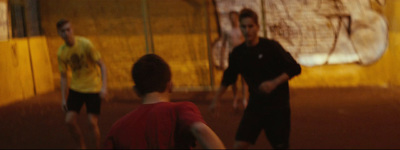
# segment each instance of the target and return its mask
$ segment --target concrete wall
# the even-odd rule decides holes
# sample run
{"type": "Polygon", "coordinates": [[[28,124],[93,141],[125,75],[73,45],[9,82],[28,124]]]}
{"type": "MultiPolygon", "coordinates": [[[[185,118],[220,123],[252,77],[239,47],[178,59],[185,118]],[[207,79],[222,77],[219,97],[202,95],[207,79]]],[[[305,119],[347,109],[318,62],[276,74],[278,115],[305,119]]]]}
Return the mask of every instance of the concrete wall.
{"type": "MultiPolygon", "coordinates": [[[[143,24],[142,0],[116,0],[112,1],[106,0],[40,0],[42,26],[46,37],[50,54],[55,84],[59,85],[59,73],[57,68],[56,51],[63,41],[57,36],[55,24],[59,18],[69,18],[73,23],[76,34],[88,37],[101,52],[108,68],[110,89],[120,89],[129,87],[133,85],[130,76],[130,68],[137,59],[146,53],[145,31],[143,24]]],[[[170,64],[173,71],[173,78],[176,87],[190,89],[194,87],[204,90],[211,85],[211,80],[215,80],[214,85],[218,86],[223,72],[211,68],[214,75],[210,77],[210,70],[207,47],[207,29],[204,0],[147,0],[151,33],[154,44],[154,52],[165,58],[170,64]]],[[[386,0],[386,7],[376,8],[387,17],[389,25],[389,47],[380,61],[368,66],[363,66],[355,64],[332,65],[312,67],[304,67],[301,75],[290,81],[292,87],[338,87],[361,86],[380,86],[384,87],[400,85],[400,72],[398,56],[400,55],[399,48],[399,23],[400,11],[395,8],[400,8],[400,0],[386,0]]],[[[216,28],[215,16],[210,16],[212,41],[218,36],[216,28]]],[[[212,14],[212,9],[208,8],[212,14]]]]}
{"type": "Polygon", "coordinates": [[[332,65],[312,67],[302,67],[303,73],[299,76],[293,79],[291,82],[292,87],[344,87],[367,86],[379,86],[383,87],[394,86],[399,86],[400,84],[399,76],[400,72],[399,63],[400,49],[399,44],[400,38],[399,34],[400,28],[399,24],[400,12],[398,8],[400,8],[400,1],[396,0],[386,0],[386,6],[381,8],[376,8],[385,15],[389,25],[389,43],[388,48],[383,57],[377,62],[368,66],[362,66],[355,64],[332,65]]]}
{"type": "MultiPolygon", "coordinates": [[[[57,35],[55,25],[60,18],[65,18],[71,21],[74,27],[76,35],[80,35],[89,38],[101,53],[108,69],[109,85],[111,89],[130,88],[133,84],[130,75],[130,70],[134,62],[140,57],[147,53],[142,8],[142,0],[56,0],[40,0],[42,27],[47,38],[55,81],[57,88],[59,85],[59,72],[57,66],[56,52],[58,48],[63,42],[57,35]]],[[[185,88],[210,85],[210,79],[207,48],[206,13],[205,1],[199,0],[148,0],[147,3],[151,35],[154,43],[154,53],[161,55],[171,66],[175,86],[185,88]]]]}
{"type": "Polygon", "coordinates": [[[0,42],[0,49],[1,53],[0,58],[0,81],[1,85],[0,90],[0,106],[19,100],[25,99],[33,96],[37,94],[42,94],[54,90],[54,86],[52,72],[50,65],[45,37],[35,37],[30,39],[24,38],[18,39],[14,39],[4,42],[0,42]]]}
{"type": "Polygon", "coordinates": [[[384,11],[389,21],[389,32],[390,30],[389,37],[389,56],[390,54],[392,59],[391,59],[390,63],[393,67],[389,68],[390,74],[390,82],[398,86],[400,85],[400,59],[399,61],[400,55],[400,9],[399,11],[400,5],[400,1],[396,0],[391,0],[387,2],[387,7],[384,11]]]}
{"type": "Polygon", "coordinates": [[[8,34],[9,29],[9,25],[8,12],[9,10],[7,6],[8,6],[8,4],[7,0],[0,0],[0,41],[4,41],[8,40],[9,36],[8,34]]]}
{"type": "Polygon", "coordinates": [[[155,53],[165,58],[168,63],[170,63],[173,76],[174,85],[178,88],[185,89],[189,89],[199,87],[200,90],[205,87],[210,86],[211,81],[210,74],[210,68],[208,59],[207,42],[207,28],[206,5],[205,0],[168,0],[164,1],[154,0],[150,0],[148,3],[150,22],[154,43],[155,53]]]}
{"type": "Polygon", "coordinates": [[[34,79],[36,94],[41,94],[49,92],[54,90],[54,84],[52,71],[51,64],[49,56],[49,51],[48,51],[46,38],[43,36],[40,36],[36,37],[30,37],[29,40],[29,44],[31,53],[32,65],[34,75],[34,79]]]}
{"type": "Polygon", "coordinates": [[[0,82],[2,85],[0,89],[0,105],[3,105],[12,102],[13,100],[26,98],[34,95],[34,87],[29,57],[29,52],[27,40],[21,39],[15,39],[8,42],[0,42],[0,48],[2,55],[0,55],[0,70],[1,74],[0,82]]]}
{"type": "Polygon", "coordinates": [[[75,34],[86,37],[92,41],[94,45],[100,52],[103,60],[107,66],[109,86],[110,89],[117,89],[125,87],[130,87],[133,85],[130,78],[130,69],[132,65],[138,58],[146,53],[146,47],[142,17],[141,0],[55,0],[40,0],[40,9],[43,31],[47,39],[47,43],[49,50],[49,54],[53,71],[54,79],[57,89],[59,86],[59,81],[60,77],[57,65],[57,50],[63,43],[62,39],[57,34],[56,23],[59,19],[64,18],[70,20],[73,25],[75,34]]]}

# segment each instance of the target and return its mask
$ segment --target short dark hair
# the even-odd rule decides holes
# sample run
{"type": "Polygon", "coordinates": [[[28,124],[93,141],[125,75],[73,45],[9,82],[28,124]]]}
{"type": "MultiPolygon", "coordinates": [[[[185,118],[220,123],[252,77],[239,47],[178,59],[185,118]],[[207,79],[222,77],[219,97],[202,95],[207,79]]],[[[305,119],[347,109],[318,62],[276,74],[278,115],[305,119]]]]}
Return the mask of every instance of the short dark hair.
{"type": "Polygon", "coordinates": [[[171,81],[171,71],[169,66],[160,56],[153,54],[148,54],[143,56],[133,65],[131,73],[132,75],[133,80],[135,83],[135,89],[136,91],[139,96],[143,96],[148,93],[155,92],[162,92],[166,90],[168,81],[171,81]]]}
{"type": "Polygon", "coordinates": [[[258,19],[258,15],[251,9],[247,8],[243,8],[240,12],[239,18],[240,22],[241,20],[248,17],[253,19],[254,22],[258,25],[259,25],[258,19]]]}
{"type": "Polygon", "coordinates": [[[69,21],[65,19],[60,19],[56,24],[57,29],[59,29],[65,25],[65,24],[69,23],[69,21]]]}

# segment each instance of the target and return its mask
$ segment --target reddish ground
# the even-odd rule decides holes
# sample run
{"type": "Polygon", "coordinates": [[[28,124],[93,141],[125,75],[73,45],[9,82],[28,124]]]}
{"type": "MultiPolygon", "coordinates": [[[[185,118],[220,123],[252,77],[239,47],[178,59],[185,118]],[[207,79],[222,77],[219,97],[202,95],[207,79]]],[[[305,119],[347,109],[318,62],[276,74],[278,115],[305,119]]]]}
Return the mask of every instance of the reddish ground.
{"type": "MultiPolygon", "coordinates": [[[[291,94],[292,118],[291,148],[296,149],[400,149],[400,89],[365,88],[336,88],[304,89],[292,89],[291,94]]],[[[64,124],[64,115],[60,107],[60,92],[54,92],[0,107],[0,149],[46,149],[75,148],[74,143],[64,124]]],[[[214,93],[200,92],[194,92],[188,93],[180,92],[173,94],[173,101],[179,101],[186,100],[194,102],[199,108],[210,127],[217,133],[228,148],[232,148],[235,133],[243,111],[236,112],[232,110],[231,94],[226,94],[222,101],[218,116],[210,114],[207,110],[208,105],[214,93]]],[[[102,103],[102,112],[99,124],[103,140],[114,121],[138,106],[139,100],[130,98],[133,94],[129,92],[118,92],[110,102],[102,103]]],[[[88,143],[90,143],[85,109],[83,109],[79,119],[88,143]]],[[[270,148],[269,143],[262,133],[253,148],[270,148]]],[[[88,145],[93,149],[93,144],[88,145]]]]}

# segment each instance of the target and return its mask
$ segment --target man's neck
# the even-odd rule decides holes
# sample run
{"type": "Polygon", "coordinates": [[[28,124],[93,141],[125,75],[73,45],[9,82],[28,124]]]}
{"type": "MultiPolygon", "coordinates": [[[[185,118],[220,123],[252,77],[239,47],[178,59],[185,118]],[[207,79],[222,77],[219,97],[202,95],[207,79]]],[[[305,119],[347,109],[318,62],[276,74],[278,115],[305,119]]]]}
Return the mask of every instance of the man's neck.
{"type": "Polygon", "coordinates": [[[168,102],[170,101],[169,94],[168,92],[161,93],[159,92],[151,92],[153,93],[149,93],[145,95],[142,99],[142,104],[152,104],[162,102],[168,102]]]}
{"type": "Polygon", "coordinates": [[[71,41],[65,41],[66,45],[70,47],[74,46],[75,42],[75,37],[73,37],[71,41]]]}
{"type": "Polygon", "coordinates": [[[254,40],[250,41],[246,41],[247,48],[248,47],[252,47],[256,46],[259,42],[259,37],[256,37],[254,40]]]}

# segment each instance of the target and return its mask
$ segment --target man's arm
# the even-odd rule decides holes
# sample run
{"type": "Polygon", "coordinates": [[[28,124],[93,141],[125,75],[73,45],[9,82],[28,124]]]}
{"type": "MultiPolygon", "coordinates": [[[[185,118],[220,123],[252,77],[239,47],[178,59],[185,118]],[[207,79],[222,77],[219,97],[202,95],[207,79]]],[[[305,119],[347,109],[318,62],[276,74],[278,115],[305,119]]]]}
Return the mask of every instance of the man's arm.
{"type": "Polygon", "coordinates": [[[278,63],[282,70],[284,72],[289,76],[289,80],[290,79],[295,76],[300,74],[301,72],[301,67],[291,55],[291,54],[284,49],[278,42],[277,43],[276,41],[274,46],[276,51],[275,52],[275,56],[277,59],[278,63]]]}
{"type": "Polygon", "coordinates": [[[286,51],[278,42],[274,42],[275,56],[277,59],[278,57],[278,63],[281,68],[282,66],[282,69],[283,73],[272,80],[265,81],[260,84],[259,89],[264,92],[268,94],[272,92],[276,87],[285,82],[289,80],[293,77],[300,74],[301,73],[301,69],[300,65],[296,62],[289,52],[286,51]]]}
{"type": "Polygon", "coordinates": [[[195,138],[196,138],[203,149],[225,149],[225,147],[221,140],[220,139],[214,132],[214,131],[202,122],[196,122],[191,125],[191,131],[195,138]]]}
{"type": "Polygon", "coordinates": [[[189,102],[182,102],[181,105],[177,105],[178,118],[177,122],[185,131],[189,131],[196,139],[199,143],[203,149],[221,149],[225,148],[223,144],[216,134],[206,125],[197,106],[193,103],[189,102]]]}
{"type": "Polygon", "coordinates": [[[68,87],[67,86],[67,74],[68,73],[64,72],[59,73],[61,74],[61,78],[60,81],[61,81],[60,85],[61,89],[62,103],[62,110],[65,112],[67,112],[66,99],[67,96],[66,95],[68,87]]]}
{"type": "Polygon", "coordinates": [[[97,62],[97,63],[99,66],[101,71],[102,83],[102,87],[100,93],[100,97],[104,100],[108,100],[106,99],[107,97],[107,74],[106,67],[104,63],[100,58],[97,62]]]}
{"type": "Polygon", "coordinates": [[[272,92],[277,86],[289,80],[290,78],[288,74],[286,73],[282,73],[281,75],[272,80],[265,81],[260,84],[259,89],[264,92],[268,94],[272,92]]]}
{"type": "Polygon", "coordinates": [[[235,55],[235,50],[230,54],[229,59],[229,64],[228,68],[224,71],[223,77],[221,83],[221,85],[216,94],[209,108],[212,112],[217,107],[218,103],[218,101],[224,93],[229,85],[234,84],[236,81],[239,73],[238,66],[238,60],[234,58],[236,58],[238,54],[236,53],[235,55]]]}

